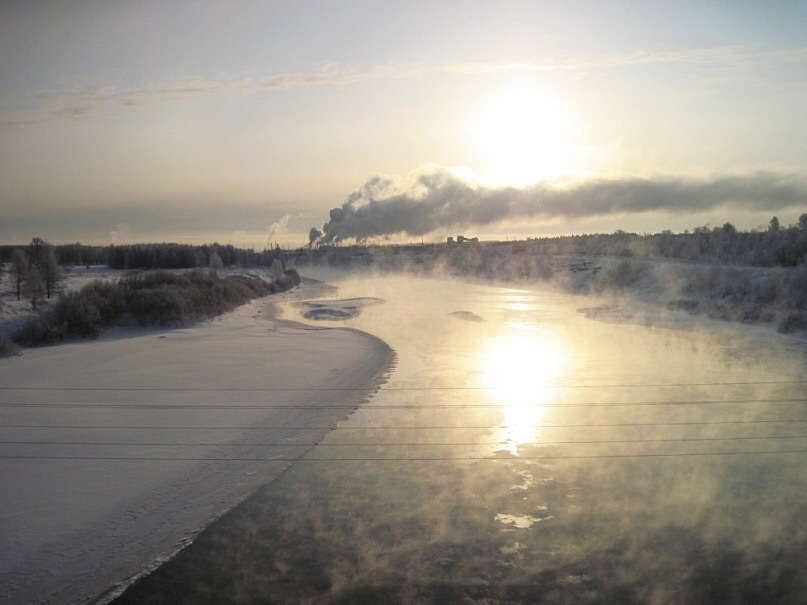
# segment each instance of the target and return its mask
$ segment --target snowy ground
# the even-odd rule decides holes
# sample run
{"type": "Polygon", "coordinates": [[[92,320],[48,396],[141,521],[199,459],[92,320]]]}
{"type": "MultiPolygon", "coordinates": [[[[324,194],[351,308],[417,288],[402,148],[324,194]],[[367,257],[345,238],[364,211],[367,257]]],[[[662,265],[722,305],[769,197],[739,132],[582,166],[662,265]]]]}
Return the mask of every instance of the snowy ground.
{"type": "MultiPolygon", "coordinates": [[[[270,313],[274,297],[258,300],[212,322],[173,330],[117,329],[96,340],[32,350],[0,360],[0,574],[0,603],[84,603],[169,555],[211,521],[278,474],[314,445],[376,387],[390,358],[389,348],[375,338],[350,330],[312,328],[273,320],[270,313]]],[[[18,322],[28,312],[4,293],[0,323],[18,322]]],[[[71,275],[74,286],[92,273],[71,275]]],[[[276,296],[300,298],[300,289],[276,296]]]]}

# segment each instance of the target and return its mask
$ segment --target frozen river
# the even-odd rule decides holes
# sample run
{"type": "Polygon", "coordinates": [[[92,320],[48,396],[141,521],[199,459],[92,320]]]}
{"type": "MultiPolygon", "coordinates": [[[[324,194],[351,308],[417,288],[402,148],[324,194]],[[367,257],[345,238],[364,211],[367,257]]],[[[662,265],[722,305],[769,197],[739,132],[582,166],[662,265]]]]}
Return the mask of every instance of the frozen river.
{"type": "Polygon", "coordinates": [[[807,553],[807,374],[804,345],[770,331],[653,312],[651,317],[619,305],[550,291],[514,289],[431,279],[399,278],[337,279],[338,292],[315,305],[286,304],[283,317],[310,323],[353,327],[380,337],[397,352],[397,364],[381,390],[279,478],[204,533],[174,561],[123,596],[134,602],[198,602],[219,594],[233,601],[320,602],[617,602],[621,603],[806,602],[803,561],[807,553]]]}

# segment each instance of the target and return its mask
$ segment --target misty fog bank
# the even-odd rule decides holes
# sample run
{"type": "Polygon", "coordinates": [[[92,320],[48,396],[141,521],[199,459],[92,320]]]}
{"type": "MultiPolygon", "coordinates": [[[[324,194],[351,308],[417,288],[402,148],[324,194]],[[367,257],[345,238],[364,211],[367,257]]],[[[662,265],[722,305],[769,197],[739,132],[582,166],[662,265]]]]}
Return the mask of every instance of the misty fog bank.
{"type": "Polygon", "coordinates": [[[303,272],[309,268],[338,268],[366,273],[444,276],[505,285],[558,287],[568,292],[639,301],[660,309],[682,310],[707,317],[751,324],[768,324],[785,333],[807,331],[807,261],[792,267],[765,267],[653,257],[633,253],[629,240],[617,234],[614,238],[592,236],[592,241],[575,244],[583,253],[575,254],[562,246],[548,248],[542,240],[491,243],[465,242],[445,245],[354,247],[327,247],[300,254],[289,259],[303,272]],[[597,247],[606,254],[598,254],[597,247]]]}

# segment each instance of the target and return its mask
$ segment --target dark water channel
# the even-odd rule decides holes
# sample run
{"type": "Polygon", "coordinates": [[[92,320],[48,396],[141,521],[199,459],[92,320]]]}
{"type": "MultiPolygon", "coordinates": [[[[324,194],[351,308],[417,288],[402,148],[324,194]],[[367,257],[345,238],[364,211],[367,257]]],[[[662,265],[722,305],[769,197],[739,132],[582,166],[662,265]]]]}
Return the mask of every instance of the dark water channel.
{"type": "MultiPolygon", "coordinates": [[[[520,290],[433,280],[395,278],[339,281],[338,299],[382,299],[351,319],[323,323],[367,330],[387,342],[397,352],[397,363],[386,385],[301,461],[209,529],[174,560],[124,594],[120,603],[806,603],[804,563],[807,558],[807,372],[803,347],[767,331],[701,321],[697,327],[686,316],[668,315],[647,326],[620,320],[638,317],[632,310],[558,293],[520,290]]],[[[284,317],[302,321],[297,308],[288,305],[284,317]]]]}

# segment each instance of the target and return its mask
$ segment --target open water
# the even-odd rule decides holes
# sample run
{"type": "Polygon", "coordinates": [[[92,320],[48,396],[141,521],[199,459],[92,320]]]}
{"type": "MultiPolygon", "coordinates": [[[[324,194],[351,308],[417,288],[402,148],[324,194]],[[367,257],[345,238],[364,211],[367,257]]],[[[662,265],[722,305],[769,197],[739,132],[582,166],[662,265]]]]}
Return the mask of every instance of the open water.
{"type": "Polygon", "coordinates": [[[333,281],[340,290],[328,300],[379,299],[348,320],[339,304],[304,321],[299,307],[288,303],[283,317],[314,324],[353,327],[379,336],[397,352],[397,362],[383,387],[296,465],[210,529],[154,580],[166,595],[225,595],[238,602],[451,603],[658,603],[807,602],[803,564],[807,550],[807,370],[803,345],[766,330],[631,309],[621,305],[538,289],[527,290],[418,278],[350,278],[333,281]]]}

